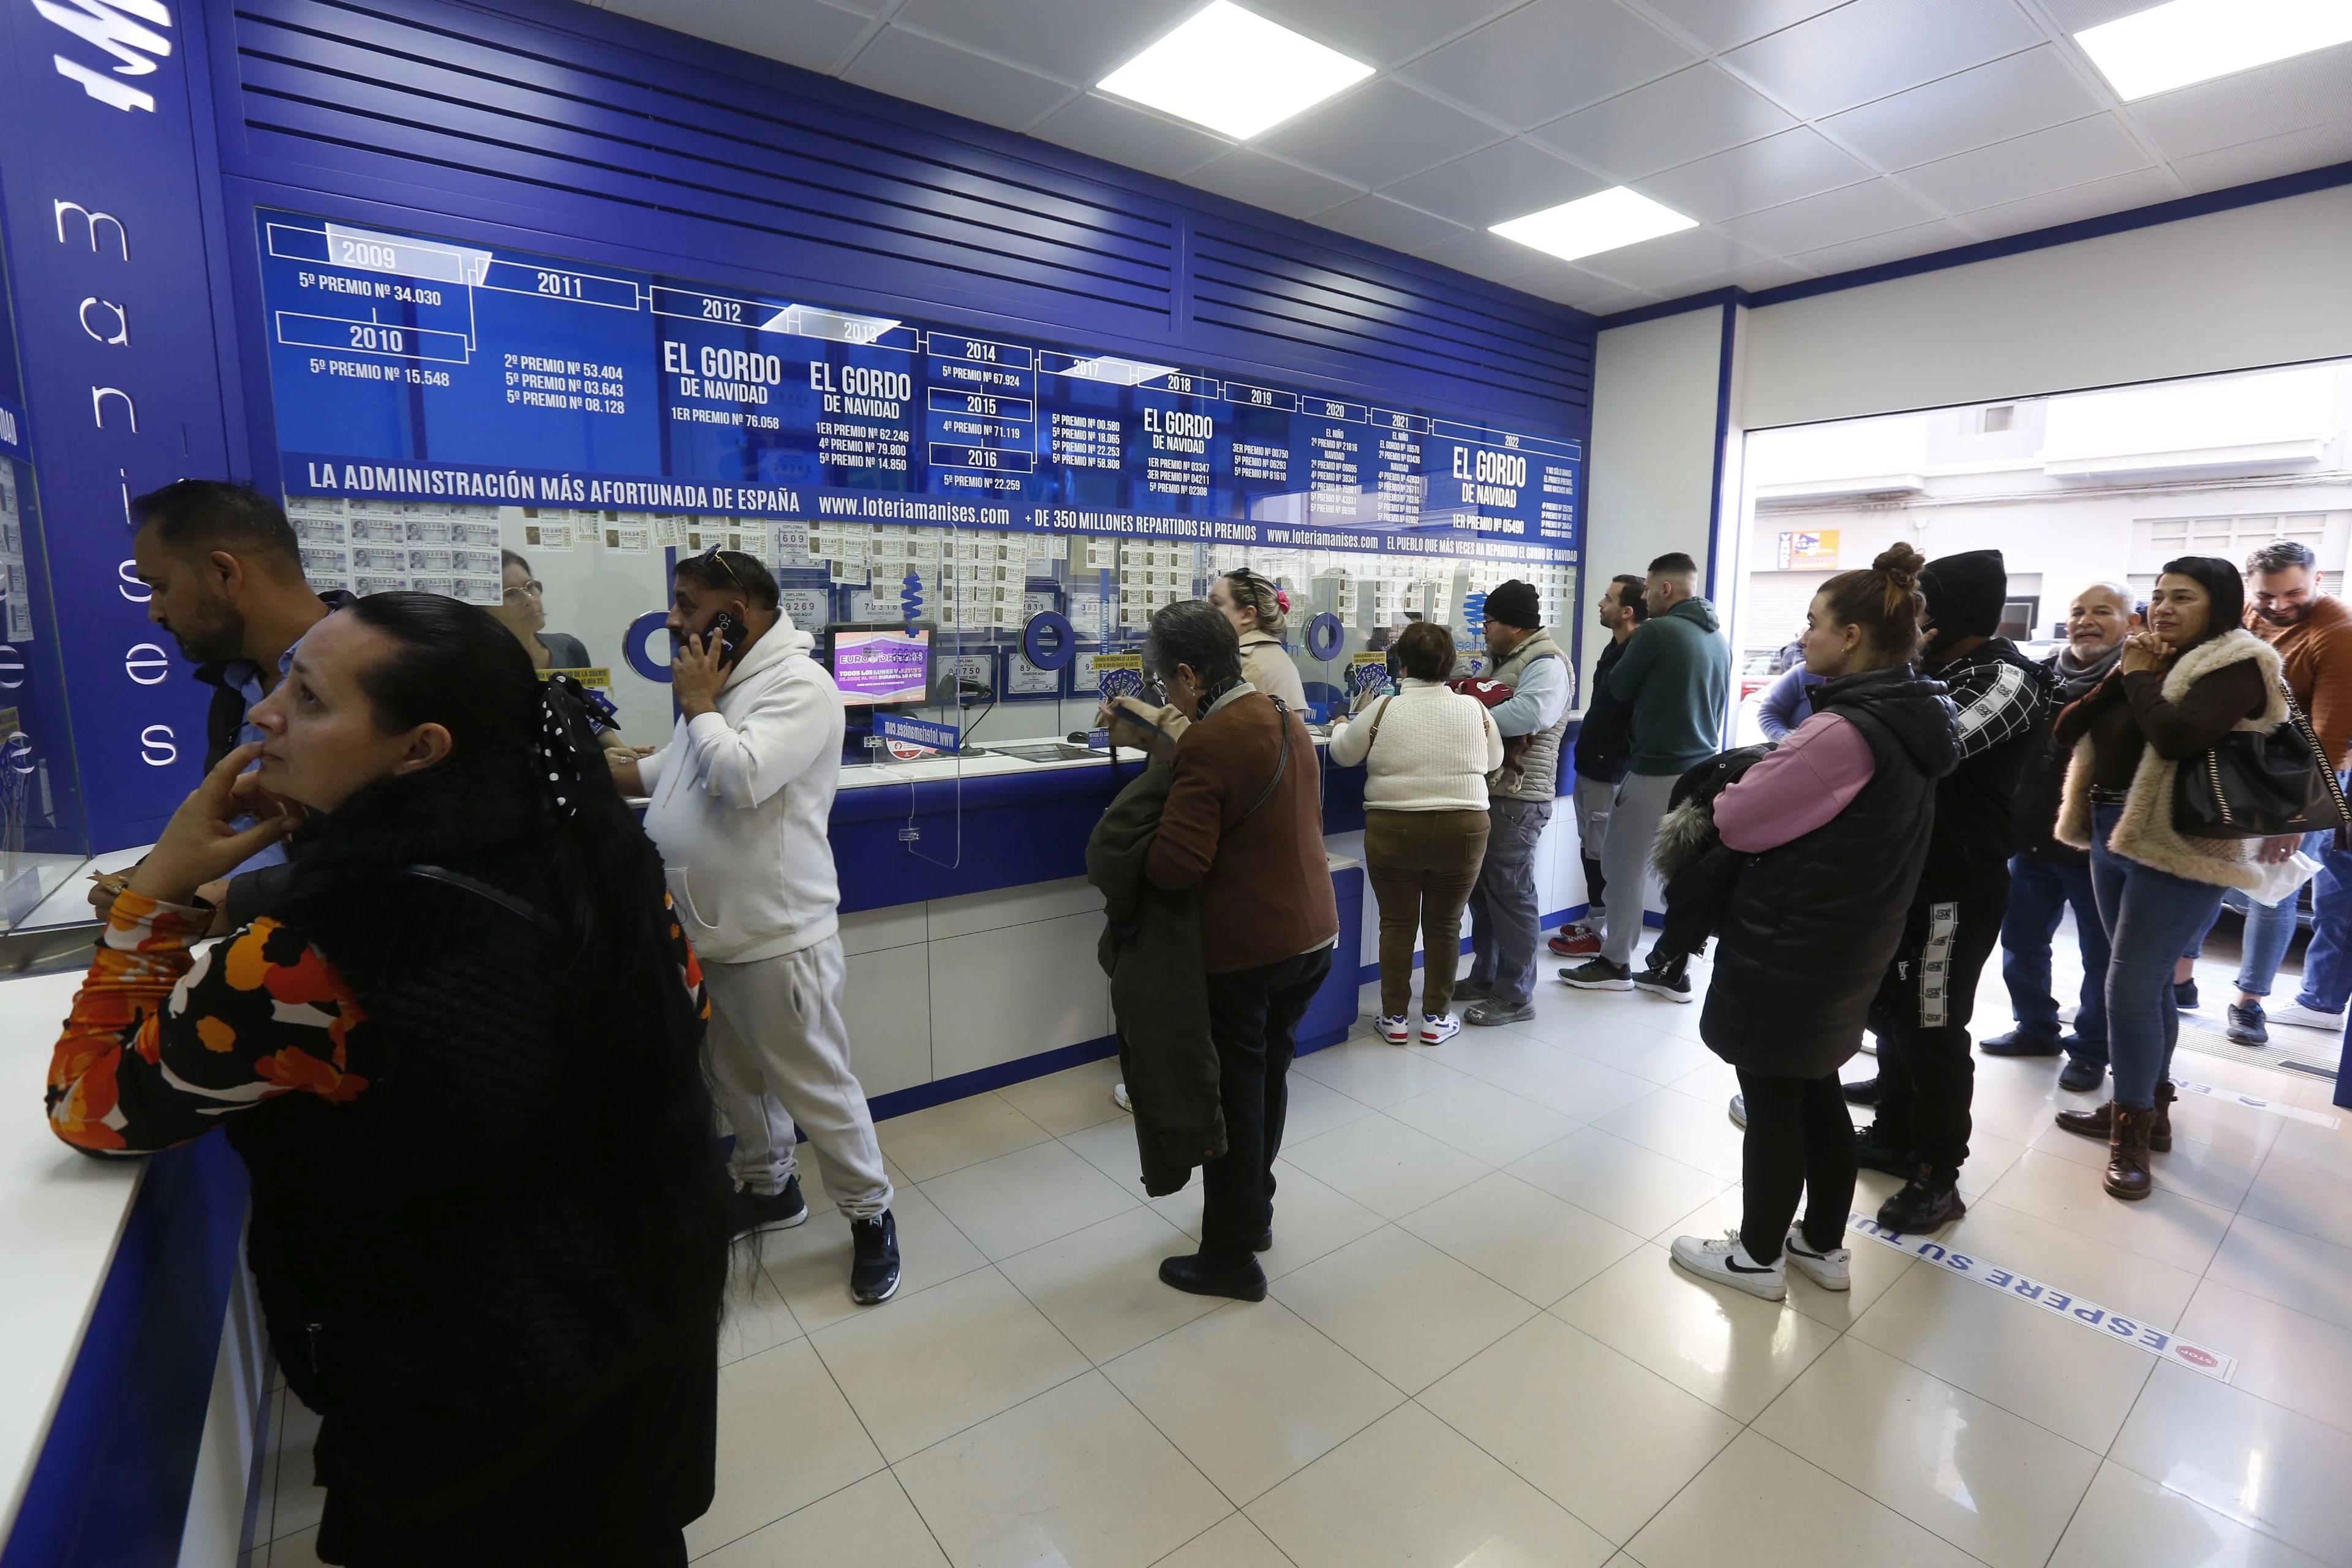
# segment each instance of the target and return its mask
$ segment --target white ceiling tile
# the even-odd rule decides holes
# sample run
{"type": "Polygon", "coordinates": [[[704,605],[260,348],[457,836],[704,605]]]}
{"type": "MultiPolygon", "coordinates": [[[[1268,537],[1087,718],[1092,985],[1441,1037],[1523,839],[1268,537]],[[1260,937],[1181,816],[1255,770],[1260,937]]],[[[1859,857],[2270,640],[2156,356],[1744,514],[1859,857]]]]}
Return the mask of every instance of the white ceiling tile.
{"type": "Polygon", "coordinates": [[[1432,261],[1492,281],[1508,283],[1534,270],[1549,259],[1532,249],[1481,230],[1474,229],[1418,248],[1415,253],[1432,261]]]}
{"type": "Polygon", "coordinates": [[[1606,172],[1620,181],[1633,179],[1790,128],[1796,121],[1712,63],[1692,67],[1554,121],[1531,133],[1530,139],[1606,172]]]}
{"type": "Polygon", "coordinates": [[[2151,0],[2041,0],[2042,6],[2061,30],[2070,35],[2119,17],[2151,8],[2151,0]]]}
{"type": "Polygon", "coordinates": [[[2174,161],[2172,166],[2192,192],[2205,193],[2352,160],[2352,119],[2174,161]]]}
{"type": "Polygon", "coordinates": [[[1376,195],[1369,195],[1314,216],[1313,222],[1370,242],[1400,250],[1412,251],[1467,232],[1461,225],[1376,195]]]}
{"type": "Polygon", "coordinates": [[[1085,93],[1034,127],[1032,133],[1051,142],[1124,165],[1165,176],[1177,176],[1232,150],[1234,142],[1099,94],[1085,93]]]}
{"type": "Polygon", "coordinates": [[[2113,176],[1966,214],[1960,220],[1985,238],[1999,238],[2176,199],[2180,194],[2162,170],[2148,168],[2113,176]]]}
{"type": "Polygon", "coordinates": [[[1746,74],[1790,109],[1810,118],[1832,114],[2040,43],[2045,36],[2009,0],[1854,0],[1851,3],[1744,47],[1726,57],[1726,63],[1746,74]]]}
{"type": "Polygon", "coordinates": [[[1691,278],[1744,267],[1769,258],[1717,231],[1701,226],[1579,259],[1578,268],[1633,288],[1656,289],[1691,278]]]}
{"type": "Polygon", "coordinates": [[[1714,50],[1727,50],[1832,9],[1845,0],[1640,0],[1647,8],[1676,25],[1714,50]]]}
{"type": "Polygon", "coordinates": [[[609,0],[605,9],[751,53],[824,74],[835,73],[873,25],[870,17],[817,0],[609,0]]]}
{"type": "Polygon", "coordinates": [[[2127,108],[2168,157],[2183,157],[2340,121],[2352,115],[2352,44],[2347,44],[2135,101],[2127,108]]]}
{"type": "Polygon", "coordinates": [[[2103,114],[2038,132],[1903,172],[1905,184],[1951,212],[1961,213],[2014,201],[2147,166],[2149,160],[2114,116],[2103,114]]]}
{"type": "Polygon", "coordinates": [[[1599,314],[1654,302],[1655,297],[1643,290],[1629,289],[1620,283],[1555,262],[1509,282],[1511,288],[1540,298],[1599,314]]]}
{"type": "Polygon", "coordinates": [[[1070,86],[891,25],[877,35],[841,75],[854,83],[913,101],[1002,126],[1023,129],[1073,96],[1070,86]]]}
{"type": "Polygon", "coordinates": [[[1794,255],[1790,259],[1823,277],[1934,253],[1973,243],[1975,237],[1950,222],[1941,220],[1794,255]]]}
{"type": "Polygon", "coordinates": [[[2046,46],[2000,59],[1822,121],[1821,128],[1865,158],[1889,170],[1909,167],[2097,112],[2105,106],[2085,86],[2056,46],[2046,46]]]}
{"type": "Polygon", "coordinates": [[[1521,140],[1504,142],[1383,188],[1383,194],[1473,226],[1485,227],[1607,188],[1608,181],[1521,140]]]}
{"type": "Polygon", "coordinates": [[[893,26],[909,26],[965,46],[1084,86],[1094,84],[1166,33],[1198,5],[1198,0],[1122,0],[1111,6],[1096,0],[907,0],[892,16],[893,26]]]}
{"type": "Polygon", "coordinates": [[[1356,58],[1385,68],[1414,56],[1518,4],[1521,0],[1252,0],[1251,9],[1356,58]]]}
{"type": "Polygon", "coordinates": [[[1185,183],[1236,201],[1294,217],[1304,217],[1360,195],[1360,188],[1244,147],[1184,176],[1185,183]]]}
{"type": "Polygon", "coordinates": [[[1726,270],[1676,280],[1666,292],[1672,297],[1686,297],[1725,288],[1736,288],[1754,292],[1800,281],[1814,275],[1808,269],[1787,259],[1769,258],[1726,270]]]}
{"type": "Polygon", "coordinates": [[[1735,237],[1775,256],[1787,256],[1921,224],[1937,215],[1885,180],[1874,180],[1816,195],[1725,222],[1721,227],[1735,237]]]}
{"type": "Polygon", "coordinates": [[[1262,148],[1368,187],[1385,185],[1502,139],[1502,132],[1396,80],[1381,78],[1335,101],[1317,108],[1256,139],[1262,148]]]}
{"type": "Polygon", "coordinates": [[[1633,182],[1643,193],[1703,222],[1716,222],[1868,179],[1872,172],[1809,128],[1801,127],[1633,182]]]}
{"type": "Polygon", "coordinates": [[[1409,64],[1403,75],[1519,131],[1531,128],[1688,64],[1696,58],[1689,49],[1611,0],[1531,0],[1528,4],[1409,64]]]}

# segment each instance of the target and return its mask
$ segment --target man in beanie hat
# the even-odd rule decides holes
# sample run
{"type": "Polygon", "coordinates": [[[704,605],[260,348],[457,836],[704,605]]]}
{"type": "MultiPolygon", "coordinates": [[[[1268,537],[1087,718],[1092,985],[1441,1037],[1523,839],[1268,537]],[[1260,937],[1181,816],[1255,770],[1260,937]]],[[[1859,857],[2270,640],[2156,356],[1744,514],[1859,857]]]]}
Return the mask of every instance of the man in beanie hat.
{"type": "MultiPolygon", "coordinates": [[[[2008,903],[2011,857],[2018,847],[2012,804],[2025,763],[2046,742],[2055,685],[2053,675],[1997,635],[2008,594],[2005,563],[1996,549],[1937,557],[1920,574],[1929,638],[1920,658],[1924,671],[1945,682],[1956,710],[1960,764],[1938,783],[1928,852],[1903,938],[1873,1012],[1878,1039],[1877,1121],[1857,1142],[1858,1163],[1906,1178],[1906,1185],[1879,1209],[1878,1222],[1900,1232],[1932,1232],[1966,1212],[1956,1185],[1967,1156],[1974,1077],[1969,1027],[1981,969],[1998,942],[2008,903]]],[[[1850,1086],[1849,1098],[1869,1099],[1868,1086],[1850,1086]]]]}
{"type": "Polygon", "coordinates": [[[1542,627],[1538,591],[1526,582],[1512,579],[1489,591],[1485,603],[1486,639],[1493,664],[1486,676],[1513,689],[1512,697],[1489,710],[1502,737],[1531,736],[1515,774],[1502,769],[1488,776],[1490,826],[1486,856],[1468,903],[1475,956],[1470,974],[1455,990],[1455,997],[1475,999],[1464,1016],[1473,1026],[1492,1026],[1529,1019],[1540,921],[1533,862],[1536,847],[1552,814],[1572,682],[1567,657],[1542,627]]]}
{"type": "Polygon", "coordinates": [[[1611,691],[1632,705],[1632,756],[1612,806],[1602,849],[1602,868],[1610,889],[1601,954],[1559,973],[1561,981],[1580,990],[1643,990],[1685,1004],[1693,996],[1682,957],[1676,957],[1634,971],[1631,961],[1644,925],[1645,889],[1654,877],[1651,859],[1661,823],[1681,774],[1720,752],[1729,683],[1729,649],[1712,604],[1698,595],[1697,563],[1686,553],[1672,552],[1651,562],[1643,590],[1648,616],[1628,640],[1610,679],[1611,691]]]}

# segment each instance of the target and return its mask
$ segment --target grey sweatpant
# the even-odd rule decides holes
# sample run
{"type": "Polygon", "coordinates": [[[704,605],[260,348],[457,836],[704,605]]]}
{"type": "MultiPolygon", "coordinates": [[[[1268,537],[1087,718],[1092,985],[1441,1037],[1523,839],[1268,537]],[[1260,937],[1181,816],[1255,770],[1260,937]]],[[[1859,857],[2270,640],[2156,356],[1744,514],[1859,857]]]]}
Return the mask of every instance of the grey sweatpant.
{"type": "Polygon", "coordinates": [[[1619,783],[1601,853],[1603,871],[1609,891],[1607,929],[1602,942],[1602,956],[1620,966],[1631,963],[1643,930],[1644,910],[1654,875],[1650,863],[1660,826],[1679,774],[1646,775],[1630,773],[1619,783]]]}
{"type": "Polygon", "coordinates": [[[730,1166],[738,1184],[757,1194],[779,1193],[796,1171],[794,1123],[807,1135],[818,1160],[827,1191],[848,1219],[872,1218],[889,1207],[893,1194],[864,1092],[850,1066],[850,1044],[840,1005],[845,984],[845,959],[836,936],[793,952],[745,963],[705,963],[703,972],[712,1008],[708,1048],[719,1108],[736,1142],[730,1166]]]}

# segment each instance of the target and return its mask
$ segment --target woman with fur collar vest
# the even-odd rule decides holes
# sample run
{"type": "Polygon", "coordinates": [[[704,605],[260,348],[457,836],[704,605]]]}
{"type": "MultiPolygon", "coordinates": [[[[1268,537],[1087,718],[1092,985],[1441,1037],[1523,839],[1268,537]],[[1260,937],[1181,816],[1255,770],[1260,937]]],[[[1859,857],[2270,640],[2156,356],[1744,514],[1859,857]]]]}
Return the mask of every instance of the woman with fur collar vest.
{"type": "Polygon", "coordinates": [[[2287,717],[2278,654],[2242,627],[2243,586],[2236,567],[2222,558],[2190,555],[2166,563],[2150,600],[2147,631],[2130,637],[2113,672],[2059,715],[2053,736],[2057,748],[2072,748],[2056,833],[2061,842],[2090,850],[2095,900],[2113,949],[2105,984],[2115,1099],[2095,1110],[2060,1112],[2059,1126],[2110,1143],[2105,1189],[2118,1199],[2144,1199],[2153,1189],[2147,1156],[2170,1148],[2168,1069],[2179,1030],[2172,979],[2175,957],[2212,921],[2225,888],[2252,889],[2262,882],[2261,862],[2284,859],[2300,846],[2296,837],[2255,841],[2195,838],[2177,832],[2170,814],[2178,766],[2207,752],[2233,729],[2266,733],[2287,717]]]}

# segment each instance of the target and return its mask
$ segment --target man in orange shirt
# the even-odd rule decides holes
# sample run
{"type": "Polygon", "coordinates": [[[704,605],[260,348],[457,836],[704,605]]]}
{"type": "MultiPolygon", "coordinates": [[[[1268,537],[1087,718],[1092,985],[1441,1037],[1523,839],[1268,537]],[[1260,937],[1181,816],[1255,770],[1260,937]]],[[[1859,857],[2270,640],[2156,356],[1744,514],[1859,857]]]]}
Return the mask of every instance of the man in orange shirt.
{"type": "MultiPolygon", "coordinates": [[[[2332,764],[2342,772],[2352,751],[2352,606],[2326,594],[2314,551],[2301,542],[2281,540],[2253,552],[2246,561],[2246,626],[2281,653],[2287,682],[2310,721],[2332,764]]],[[[2274,906],[2251,905],[2247,911],[2237,999],[2229,1009],[2228,1036],[2241,1045],[2264,1045],[2270,1024],[2341,1035],[2352,987],[2352,856],[2333,849],[2333,833],[2310,835],[2303,850],[2321,865],[2313,885],[2315,922],[2299,993],[2293,1003],[2265,1011],[2263,1005],[2296,928],[2298,895],[2274,906]]]]}

